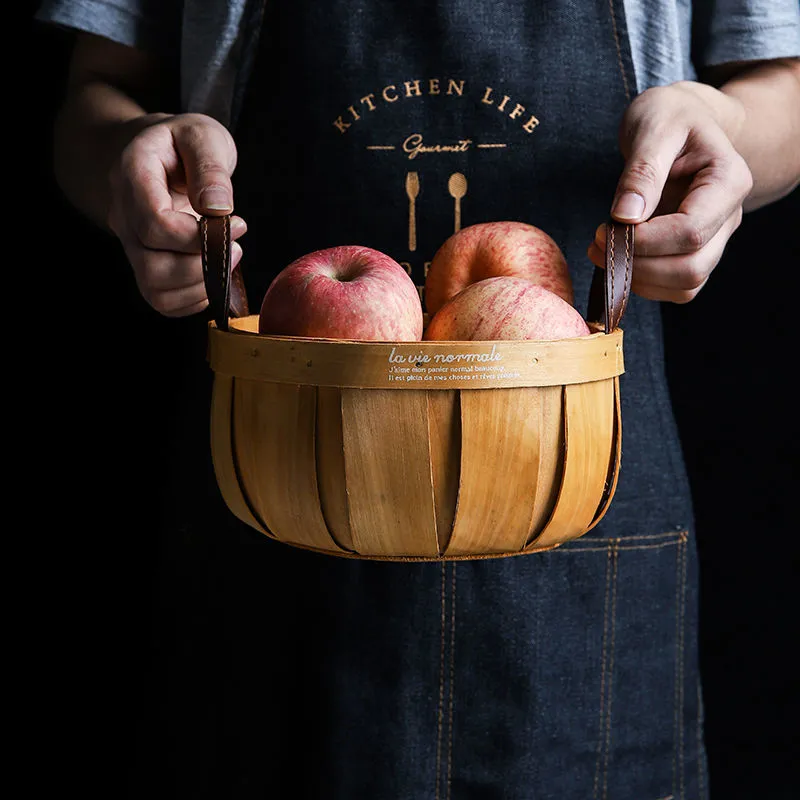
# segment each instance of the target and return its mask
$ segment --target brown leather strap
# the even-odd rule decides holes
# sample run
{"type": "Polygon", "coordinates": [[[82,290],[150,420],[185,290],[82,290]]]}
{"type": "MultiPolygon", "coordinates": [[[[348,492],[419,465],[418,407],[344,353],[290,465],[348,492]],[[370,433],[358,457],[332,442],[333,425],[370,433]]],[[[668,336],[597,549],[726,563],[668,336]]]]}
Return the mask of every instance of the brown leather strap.
{"type": "Polygon", "coordinates": [[[246,292],[240,270],[231,268],[231,248],[230,215],[218,217],[201,217],[199,224],[204,282],[212,314],[217,326],[222,330],[228,330],[228,317],[241,317],[249,314],[246,292]]]}
{"type": "Polygon", "coordinates": [[[629,298],[632,275],[634,244],[634,225],[609,221],[606,225],[605,269],[595,268],[590,294],[587,318],[591,321],[602,323],[607,334],[618,328],[629,298]]]}

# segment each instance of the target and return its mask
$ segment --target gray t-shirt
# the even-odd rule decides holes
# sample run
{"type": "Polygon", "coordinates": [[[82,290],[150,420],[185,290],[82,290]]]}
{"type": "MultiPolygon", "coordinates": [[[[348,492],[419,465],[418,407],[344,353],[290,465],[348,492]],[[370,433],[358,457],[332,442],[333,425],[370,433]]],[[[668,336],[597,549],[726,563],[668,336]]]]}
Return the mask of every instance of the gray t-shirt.
{"type": "MultiPolygon", "coordinates": [[[[209,114],[229,124],[236,94],[246,78],[248,58],[258,34],[260,15],[253,13],[254,4],[245,0],[229,0],[225,3],[187,0],[181,5],[161,0],[44,0],[36,16],[40,20],[90,32],[127,45],[154,52],[173,53],[180,48],[181,61],[182,110],[209,114]]],[[[697,68],[727,62],[800,56],[800,5],[797,0],[664,0],[623,0],[639,91],[680,80],[695,79],[697,68]]]]}

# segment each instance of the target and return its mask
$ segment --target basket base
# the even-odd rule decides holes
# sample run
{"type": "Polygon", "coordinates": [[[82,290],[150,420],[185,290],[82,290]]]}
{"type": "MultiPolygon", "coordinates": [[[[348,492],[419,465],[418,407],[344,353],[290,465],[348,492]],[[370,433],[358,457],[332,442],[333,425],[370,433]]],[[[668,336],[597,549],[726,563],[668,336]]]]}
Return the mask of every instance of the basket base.
{"type": "Polygon", "coordinates": [[[365,555],[358,553],[343,551],[335,551],[282,541],[278,539],[273,539],[283,545],[323,555],[354,560],[391,562],[398,563],[469,561],[498,559],[544,552],[553,550],[561,546],[562,542],[539,546],[533,546],[521,551],[489,553],[452,554],[431,556],[397,555],[365,555]]]}

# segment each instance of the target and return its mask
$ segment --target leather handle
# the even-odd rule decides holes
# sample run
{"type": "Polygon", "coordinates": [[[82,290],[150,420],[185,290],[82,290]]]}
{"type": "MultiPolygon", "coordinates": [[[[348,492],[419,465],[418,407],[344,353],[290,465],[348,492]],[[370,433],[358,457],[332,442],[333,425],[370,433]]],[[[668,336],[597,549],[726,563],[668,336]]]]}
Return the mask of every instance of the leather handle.
{"type": "Polygon", "coordinates": [[[199,224],[203,277],[211,311],[218,328],[222,330],[228,330],[228,317],[241,317],[249,314],[246,292],[240,270],[231,268],[231,219],[229,215],[218,217],[200,217],[199,224]]]}
{"type": "Polygon", "coordinates": [[[634,246],[634,226],[609,220],[606,225],[605,270],[596,266],[590,291],[587,318],[591,321],[602,323],[606,333],[610,333],[618,328],[629,299],[632,273],[634,246]]]}

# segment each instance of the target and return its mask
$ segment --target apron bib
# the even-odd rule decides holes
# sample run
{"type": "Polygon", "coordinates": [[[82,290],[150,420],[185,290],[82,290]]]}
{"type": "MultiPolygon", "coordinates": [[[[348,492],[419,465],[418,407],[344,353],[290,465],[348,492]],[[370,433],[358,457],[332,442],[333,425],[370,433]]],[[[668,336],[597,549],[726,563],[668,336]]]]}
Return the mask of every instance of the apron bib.
{"type": "MultiPolygon", "coordinates": [[[[192,765],[181,785],[190,797],[269,797],[280,785],[291,798],[410,800],[530,800],[534,798],[642,800],[702,798],[705,784],[695,646],[696,569],[688,495],[663,377],[658,306],[632,297],[624,318],[626,374],[622,376],[624,436],[621,477],[612,507],[601,525],[583,538],[550,552],[490,561],[416,564],[361,562],[297,551],[229,521],[233,534],[214,529],[216,554],[206,589],[215,652],[197,660],[192,680],[208,711],[182,731],[192,765]]],[[[585,313],[593,267],[585,256],[596,226],[606,218],[622,164],[617,145],[618,120],[636,90],[621,0],[501,0],[492,3],[416,0],[270,0],[263,13],[259,48],[234,130],[240,157],[234,180],[236,209],[249,223],[241,266],[254,311],[277,272],[303,253],[344,243],[381,249],[404,265],[420,288],[436,248],[459,227],[492,220],[519,220],[539,226],[559,242],[570,266],[578,308],[585,313]]]]}

